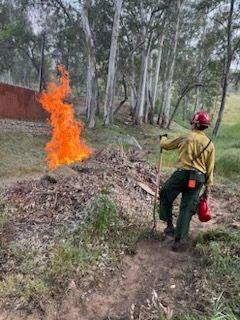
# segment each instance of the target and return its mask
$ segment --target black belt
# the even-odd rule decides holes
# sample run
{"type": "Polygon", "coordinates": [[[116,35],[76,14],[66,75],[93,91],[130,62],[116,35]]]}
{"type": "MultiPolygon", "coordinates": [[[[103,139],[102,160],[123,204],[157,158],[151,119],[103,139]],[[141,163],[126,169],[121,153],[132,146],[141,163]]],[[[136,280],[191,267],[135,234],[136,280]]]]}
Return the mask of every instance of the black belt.
{"type": "Polygon", "coordinates": [[[192,172],[196,172],[197,173],[205,176],[205,173],[201,172],[200,170],[194,169],[188,169],[178,168],[177,171],[183,171],[192,172]]]}

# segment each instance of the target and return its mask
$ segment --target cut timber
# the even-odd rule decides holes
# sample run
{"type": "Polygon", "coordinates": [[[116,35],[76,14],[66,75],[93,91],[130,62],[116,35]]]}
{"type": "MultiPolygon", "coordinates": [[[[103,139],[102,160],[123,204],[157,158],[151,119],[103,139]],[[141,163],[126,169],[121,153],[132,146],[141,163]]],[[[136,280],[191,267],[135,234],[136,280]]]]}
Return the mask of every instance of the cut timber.
{"type": "Polygon", "coordinates": [[[145,191],[149,194],[153,196],[155,195],[155,192],[147,185],[139,181],[136,183],[145,191]]]}

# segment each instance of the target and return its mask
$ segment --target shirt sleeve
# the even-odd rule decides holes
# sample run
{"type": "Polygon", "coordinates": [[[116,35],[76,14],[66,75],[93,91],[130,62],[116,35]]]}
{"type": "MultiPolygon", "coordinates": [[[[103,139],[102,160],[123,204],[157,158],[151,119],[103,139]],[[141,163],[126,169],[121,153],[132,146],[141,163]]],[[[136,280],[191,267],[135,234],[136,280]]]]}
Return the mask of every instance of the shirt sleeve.
{"type": "Polygon", "coordinates": [[[174,139],[165,139],[160,142],[160,145],[163,149],[168,150],[173,150],[178,148],[179,144],[183,142],[185,138],[184,136],[179,136],[181,137],[178,137],[174,139]]]}
{"type": "Polygon", "coordinates": [[[213,175],[215,163],[215,148],[214,145],[210,154],[207,160],[206,170],[207,168],[206,177],[206,186],[211,187],[213,184],[213,175]]]}

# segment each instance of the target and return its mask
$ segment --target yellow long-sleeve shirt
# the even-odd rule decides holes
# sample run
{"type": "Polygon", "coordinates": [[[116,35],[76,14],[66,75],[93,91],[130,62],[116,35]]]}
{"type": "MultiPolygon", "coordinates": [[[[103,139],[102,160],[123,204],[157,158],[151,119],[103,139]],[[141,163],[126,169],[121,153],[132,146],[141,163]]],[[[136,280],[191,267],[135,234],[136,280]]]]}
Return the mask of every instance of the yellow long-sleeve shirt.
{"type": "Polygon", "coordinates": [[[215,148],[212,142],[210,144],[204,152],[196,159],[194,158],[199,155],[202,150],[206,147],[209,142],[209,139],[203,131],[193,130],[186,134],[174,139],[167,139],[161,141],[161,147],[166,150],[178,149],[179,153],[178,165],[176,167],[188,170],[195,169],[205,174],[206,176],[206,186],[213,186],[213,174],[215,162],[215,148]]]}

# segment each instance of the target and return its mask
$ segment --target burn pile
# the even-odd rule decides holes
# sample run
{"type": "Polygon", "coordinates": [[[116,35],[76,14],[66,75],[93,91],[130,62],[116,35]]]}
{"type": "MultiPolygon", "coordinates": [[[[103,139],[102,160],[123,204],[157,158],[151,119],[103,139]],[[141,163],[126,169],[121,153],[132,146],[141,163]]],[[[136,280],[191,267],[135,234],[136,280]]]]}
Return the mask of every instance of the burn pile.
{"type": "Polygon", "coordinates": [[[93,202],[100,194],[107,191],[110,198],[116,205],[119,211],[129,215],[136,219],[142,216],[146,217],[147,213],[151,214],[151,208],[152,196],[147,193],[139,186],[138,182],[141,182],[154,189],[155,168],[143,160],[143,153],[135,150],[131,150],[125,153],[122,148],[110,147],[108,149],[100,152],[86,162],[77,164],[67,167],[60,167],[55,170],[52,175],[43,177],[37,180],[19,182],[6,192],[6,200],[11,202],[16,209],[14,220],[17,221],[16,226],[19,237],[29,241],[38,234],[42,239],[45,235],[45,242],[51,239],[58,231],[62,227],[76,228],[79,224],[83,223],[85,218],[91,211],[90,209],[93,202]]]}
{"type": "Polygon", "coordinates": [[[96,205],[102,194],[106,195],[119,213],[123,213],[136,219],[146,218],[146,214],[151,212],[152,197],[149,193],[149,188],[154,190],[155,169],[144,160],[143,151],[129,150],[126,154],[122,146],[112,146],[93,155],[93,151],[86,143],[82,135],[84,128],[83,123],[75,118],[73,105],[67,102],[69,94],[71,93],[69,75],[62,65],[58,69],[60,76],[59,81],[52,79],[45,91],[41,92],[39,99],[43,107],[50,115],[51,139],[46,146],[48,168],[52,171],[38,180],[22,181],[16,184],[6,192],[5,203],[11,203],[14,209],[11,218],[14,226],[13,239],[22,245],[34,247],[39,254],[40,260],[44,254],[42,250],[53,247],[56,237],[62,237],[62,230],[71,236],[71,232],[79,231],[82,225],[86,225],[86,219],[96,211],[96,205]]]}

